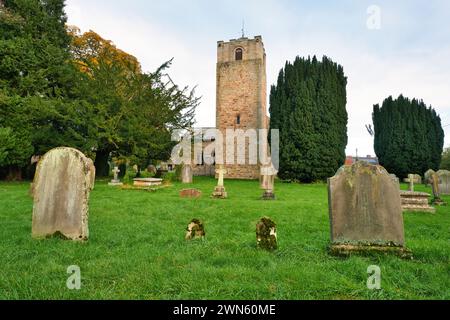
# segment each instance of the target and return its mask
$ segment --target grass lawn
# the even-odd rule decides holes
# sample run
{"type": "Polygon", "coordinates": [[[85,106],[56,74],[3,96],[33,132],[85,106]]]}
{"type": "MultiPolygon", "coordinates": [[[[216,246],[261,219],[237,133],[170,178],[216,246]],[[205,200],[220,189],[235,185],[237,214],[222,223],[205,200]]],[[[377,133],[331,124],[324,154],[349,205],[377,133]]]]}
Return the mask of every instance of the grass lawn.
{"type": "MultiPolygon", "coordinates": [[[[261,193],[257,181],[225,181],[229,199],[217,200],[208,198],[216,182],[210,178],[195,178],[194,186],[204,192],[202,198],[195,200],[179,198],[178,193],[184,186],[180,184],[153,193],[108,187],[105,181],[97,183],[91,195],[89,224],[90,238],[87,243],[78,243],[57,239],[31,240],[32,199],[28,195],[29,183],[0,183],[0,299],[433,299],[450,299],[450,206],[437,208],[437,214],[409,213],[404,214],[406,246],[413,251],[414,260],[403,260],[395,256],[352,256],[346,259],[328,255],[329,230],[326,184],[305,185],[276,183],[277,200],[269,202],[259,200],[261,193]],[[274,254],[255,249],[255,224],[262,215],[275,219],[278,229],[279,249],[274,254]],[[184,241],[185,227],[192,218],[200,218],[206,223],[206,241],[184,241]],[[382,290],[372,291],[366,288],[368,265],[379,265],[382,272],[382,290]],[[81,290],[70,290],[66,288],[67,269],[71,264],[81,267],[82,285],[81,290]]],[[[418,186],[418,191],[432,192],[429,188],[418,186]]],[[[443,199],[450,204],[450,196],[443,199]]]]}

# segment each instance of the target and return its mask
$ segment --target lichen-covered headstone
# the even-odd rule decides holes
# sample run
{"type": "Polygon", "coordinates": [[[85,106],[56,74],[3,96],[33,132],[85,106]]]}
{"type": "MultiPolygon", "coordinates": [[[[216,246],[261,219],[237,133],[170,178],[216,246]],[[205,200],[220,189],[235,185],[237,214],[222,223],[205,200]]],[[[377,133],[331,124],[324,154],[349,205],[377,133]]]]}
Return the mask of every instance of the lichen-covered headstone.
{"type": "Polygon", "coordinates": [[[256,230],[257,246],[260,248],[267,250],[273,250],[277,249],[277,231],[275,222],[269,218],[265,217],[258,222],[256,226],[256,230]]]}
{"type": "Polygon", "coordinates": [[[440,194],[443,195],[450,195],[450,171],[444,170],[440,170],[437,172],[439,179],[439,186],[440,194]]]}
{"type": "Polygon", "coordinates": [[[198,239],[202,239],[205,237],[205,233],[204,226],[202,221],[198,219],[193,219],[188,225],[186,231],[185,239],[187,240],[198,239]]]}
{"type": "Polygon", "coordinates": [[[328,179],[329,211],[331,230],[331,253],[346,254],[355,251],[395,251],[400,253],[404,251],[404,229],[400,195],[400,191],[397,184],[383,167],[363,162],[358,162],[350,166],[344,166],[338,170],[335,176],[328,179]]]}
{"type": "Polygon", "coordinates": [[[32,236],[35,238],[43,238],[57,234],[61,235],[65,238],[75,240],[88,240],[88,224],[89,195],[94,186],[95,176],[95,171],[92,160],[88,158],[81,152],[72,148],[61,147],[53,149],[45,154],[38,164],[33,184],[34,192],[34,199],[32,229],[32,236]]]}

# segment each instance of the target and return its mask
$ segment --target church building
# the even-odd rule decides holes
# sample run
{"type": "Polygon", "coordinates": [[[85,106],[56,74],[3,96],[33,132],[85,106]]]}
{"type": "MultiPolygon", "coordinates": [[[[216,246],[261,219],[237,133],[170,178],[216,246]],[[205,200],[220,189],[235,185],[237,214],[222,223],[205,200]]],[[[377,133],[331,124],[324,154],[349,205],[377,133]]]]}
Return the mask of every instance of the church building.
{"type": "MultiPolygon", "coordinates": [[[[216,107],[216,126],[225,137],[226,129],[240,129],[244,131],[251,129],[269,129],[269,119],[267,114],[266,56],[262,36],[257,36],[253,39],[244,37],[226,42],[220,40],[217,44],[216,107]]],[[[234,149],[235,160],[233,164],[226,164],[227,173],[226,178],[239,179],[258,179],[260,175],[259,160],[256,164],[249,161],[249,142],[245,142],[245,164],[237,164],[237,147],[235,138],[234,149]]],[[[226,139],[223,140],[224,159],[226,159],[226,153],[233,151],[226,148],[226,139]]]]}

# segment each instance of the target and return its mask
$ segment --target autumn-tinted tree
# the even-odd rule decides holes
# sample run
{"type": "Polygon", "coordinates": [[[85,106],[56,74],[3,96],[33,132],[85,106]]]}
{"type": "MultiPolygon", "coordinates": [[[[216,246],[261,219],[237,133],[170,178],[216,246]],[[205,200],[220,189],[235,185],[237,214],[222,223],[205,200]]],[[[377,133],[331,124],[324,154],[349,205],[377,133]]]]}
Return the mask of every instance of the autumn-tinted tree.
{"type": "Polygon", "coordinates": [[[63,0],[4,0],[4,6],[0,6],[0,144],[4,145],[0,151],[0,175],[8,171],[10,176],[20,177],[20,172],[28,163],[32,155],[42,155],[53,147],[62,146],[76,147],[94,159],[100,176],[108,174],[107,160],[112,156],[125,159],[143,165],[153,157],[162,158],[167,157],[171,148],[170,133],[173,127],[187,127],[192,121],[194,111],[199,99],[186,89],[179,89],[165,73],[170,64],[166,63],[154,73],[142,73],[140,65],[136,58],[115,47],[111,42],[103,39],[94,32],[82,34],[75,28],[67,28],[63,0]]]}
{"type": "Polygon", "coordinates": [[[380,162],[389,172],[393,173],[402,178],[411,173],[423,175],[428,169],[439,170],[443,148],[444,133],[441,124],[441,119],[431,107],[427,107],[423,101],[415,99],[411,100],[401,95],[396,99],[389,97],[383,101],[382,106],[374,105],[373,114],[373,120],[375,135],[374,148],[380,162]]]}
{"type": "Polygon", "coordinates": [[[345,162],[345,150],[347,143],[346,87],[347,81],[342,67],[324,56],[321,62],[314,57],[306,59],[297,57],[293,63],[287,62],[284,68],[280,71],[276,86],[271,86],[270,101],[270,128],[280,130],[280,165],[279,176],[284,179],[289,179],[307,182],[322,180],[334,175],[335,171],[345,162]]]}
{"type": "Polygon", "coordinates": [[[71,49],[75,64],[84,75],[81,87],[82,92],[86,92],[86,99],[93,106],[94,114],[92,120],[95,124],[97,139],[95,164],[99,175],[108,175],[108,169],[107,161],[111,157],[122,158],[142,166],[146,165],[150,159],[165,159],[169,156],[172,145],[170,138],[171,127],[185,128],[192,124],[195,108],[199,102],[192,91],[189,92],[187,88],[179,89],[165,73],[170,64],[170,60],[153,73],[142,73],[140,64],[136,58],[119,49],[110,41],[104,39],[92,31],[82,34],[75,28],[70,28],[73,39],[71,49]]]}

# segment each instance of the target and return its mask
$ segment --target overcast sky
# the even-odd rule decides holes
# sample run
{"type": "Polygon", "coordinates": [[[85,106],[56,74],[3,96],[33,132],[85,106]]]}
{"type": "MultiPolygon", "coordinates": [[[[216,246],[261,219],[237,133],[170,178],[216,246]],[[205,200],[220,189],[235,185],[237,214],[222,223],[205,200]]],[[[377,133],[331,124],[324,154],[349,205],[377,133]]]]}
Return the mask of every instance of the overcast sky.
{"type": "MultiPolygon", "coordinates": [[[[371,122],[373,104],[380,103],[389,95],[397,96],[402,93],[406,96],[423,99],[427,105],[432,105],[440,115],[444,126],[450,123],[450,0],[425,0],[367,1],[363,0],[319,1],[231,0],[223,1],[199,0],[94,0],[66,0],[69,24],[78,26],[83,31],[93,30],[105,38],[112,41],[121,49],[137,57],[145,71],[153,71],[164,62],[174,57],[174,62],[169,72],[176,83],[182,86],[197,86],[197,94],[202,97],[202,102],[197,111],[197,126],[215,126],[215,84],[216,44],[218,40],[228,40],[240,37],[243,19],[245,23],[245,33],[249,38],[260,34],[266,47],[268,86],[274,84],[279,71],[287,60],[292,61],[296,56],[325,55],[343,66],[348,79],[347,94],[347,110],[349,114],[347,154],[355,154],[357,148],[359,155],[373,154],[373,140],[366,130],[365,125],[371,122]],[[380,9],[380,28],[376,28],[376,13],[371,9],[374,4],[380,9]]],[[[444,128],[446,135],[445,146],[450,146],[450,126],[444,128]]]]}

